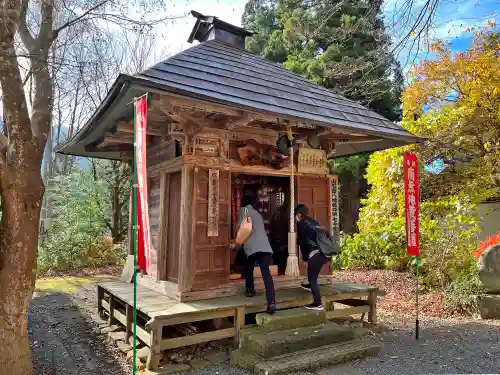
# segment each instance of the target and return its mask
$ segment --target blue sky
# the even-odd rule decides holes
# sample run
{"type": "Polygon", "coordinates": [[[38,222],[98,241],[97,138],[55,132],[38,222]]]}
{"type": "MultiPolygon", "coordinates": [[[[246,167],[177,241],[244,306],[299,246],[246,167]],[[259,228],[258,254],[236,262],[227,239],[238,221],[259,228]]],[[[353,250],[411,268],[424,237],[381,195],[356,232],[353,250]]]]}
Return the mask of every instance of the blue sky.
{"type": "MultiPolygon", "coordinates": [[[[466,50],[470,44],[471,39],[471,33],[466,31],[468,27],[477,27],[485,24],[489,20],[495,20],[500,24],[500,0],[441,0],[438,7],[434,12],[433,23],[430,29],[431,38],[442,38],[452,43],[452,47],[455,52],[466,50]]],[[[192,9],[208,15],[214,15],[226,21],[237,25],[241,25],[241,17],[243,13],[246,0],[173,0],[170,10],[176,13],[187,13],[192,9]]],[[[174,21],[159,31],[159,36],[165,43],[155,57],[156,62],[163,55],[174,54],[190,46],[186,41],[195,20],[189,16],[182,19],[174,21]]],[[[384,9],[387,26],[396,41],[409,32],[412,22],[402,22],[401,7],[407,0],[386,0],[384,9]]],[[[404,66],[416,56],[417,52],[416,47],[410,52],[408,47],[397,55],[404,66]]],[[[413,19],[418,13],[426,2],[425,0],[414,0],[413,19]]],[[[421,46],[418,55],[425,57],[427,52],[425,46],[421,46]]]]}

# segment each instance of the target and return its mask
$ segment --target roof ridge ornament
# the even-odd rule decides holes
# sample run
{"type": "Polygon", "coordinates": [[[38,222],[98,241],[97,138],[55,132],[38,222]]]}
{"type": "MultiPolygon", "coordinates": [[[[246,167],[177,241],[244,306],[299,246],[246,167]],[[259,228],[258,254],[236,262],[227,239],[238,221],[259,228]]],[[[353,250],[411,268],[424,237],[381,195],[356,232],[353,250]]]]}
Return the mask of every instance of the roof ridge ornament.
{"type": "Polygon", "coordinates": [[[245,49],[245,37],[253,35],[253,33],[241,27],[225,22],[214,16],[207,16],[193,10],[192,9],[191,15],[197,19],[195,24],[187,41],[191,44],[195,39],[201,43],[211,40],[217,40],[228,43],[242,49],[245,49]]]}

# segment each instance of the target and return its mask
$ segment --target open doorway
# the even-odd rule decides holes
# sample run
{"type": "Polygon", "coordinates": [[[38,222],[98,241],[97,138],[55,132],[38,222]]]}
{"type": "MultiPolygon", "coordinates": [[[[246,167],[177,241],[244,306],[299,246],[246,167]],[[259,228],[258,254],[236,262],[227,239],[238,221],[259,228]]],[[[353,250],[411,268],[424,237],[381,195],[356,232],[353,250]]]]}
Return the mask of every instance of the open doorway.
{"type": "MultiPolygon", "coordinates": [[[[242,174],[232,174],[232,191],[231,224],[232,231],[231,240],[234,241],[236,237],[236,231],[238,216],[238,211],[241,206],[241,202],[245,194],[254,194],[257,198],[257,209],[263,217],[265,227],[273,252],[273,261],[271,271],[273,276],[284,275],[286,269],[286,265],[288,254],[288,239],[290,211],[290,177],[285,177],[265,176],[242,174]]],[[[231,251],[231,279],[238,280],[243,278],[243,268],[247,257],[242,250],[238,252],[231,251]]],[[[260,271],[257,264],[254,274],[256,278],[260,278],[260,271]]]]}

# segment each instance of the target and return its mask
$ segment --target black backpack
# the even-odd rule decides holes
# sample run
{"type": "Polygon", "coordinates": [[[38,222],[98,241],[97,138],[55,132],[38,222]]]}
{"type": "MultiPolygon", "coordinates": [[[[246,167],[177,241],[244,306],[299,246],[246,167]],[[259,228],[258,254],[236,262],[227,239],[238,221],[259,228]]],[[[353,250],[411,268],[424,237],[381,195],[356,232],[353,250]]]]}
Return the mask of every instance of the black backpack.
{"type": "Polygon", "coordinates": [[[308,221],[308,223],[313,230],[315,231],[316,235],[316,243],[321,253],[326,256],[329,257],[335,256],[341,254],[341,249],[338,242],[334,241],[330,235],[325,229],[320,226],[314,225],[308,221]]]}

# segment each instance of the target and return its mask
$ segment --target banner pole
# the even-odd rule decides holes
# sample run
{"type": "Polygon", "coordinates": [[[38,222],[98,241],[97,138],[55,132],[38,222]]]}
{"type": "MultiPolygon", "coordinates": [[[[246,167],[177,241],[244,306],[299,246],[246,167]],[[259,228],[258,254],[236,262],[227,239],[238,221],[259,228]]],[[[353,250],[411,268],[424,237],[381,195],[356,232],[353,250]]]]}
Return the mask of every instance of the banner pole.
{"type": "Polygon", "coordinates": [[[137,251],[137,213],[137,161],[136,163],[137,151],[136,141],[137,137],[137,130],[136,99],[134,102],[134,137],[133,182],[132,188],[133,190],[133,233],[134,259],[133,286],[133,358],[132,371],[133,375],[136,375],[137,369],[136,357],[137,357],[136,333],[137,319],[137,313],[136,309],[137,303],[137,271],[138,267],[137,262],[138,262],[137,251]]]}
{"type": "Polygon", "coordinates": [[[420,256],[416,256],[415,258],[416,262],[416,311],[415,330],[415,339],[419,341],[419,260],[420,256]]]}

